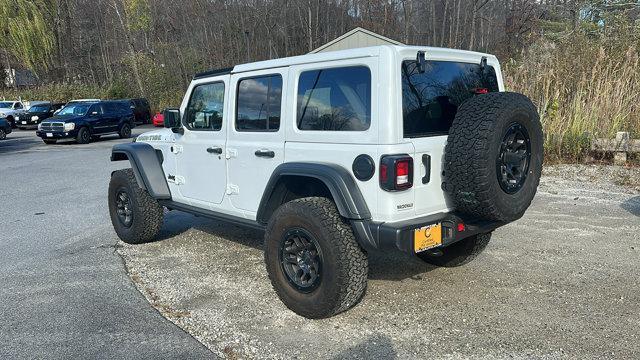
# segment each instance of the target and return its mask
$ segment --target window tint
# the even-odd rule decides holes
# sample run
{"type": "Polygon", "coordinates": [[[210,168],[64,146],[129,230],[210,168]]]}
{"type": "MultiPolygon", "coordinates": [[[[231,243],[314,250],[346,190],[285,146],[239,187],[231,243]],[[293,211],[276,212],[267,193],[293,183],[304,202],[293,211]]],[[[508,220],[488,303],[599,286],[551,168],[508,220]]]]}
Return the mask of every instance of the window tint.
{"type": "Polygon", "coordinates": [[[297,107],[297,125],[300,130],[353,131],[363,131],[369,128],[371,120],[371,74],[369,68],[362,66],[325,69],[304,72],[300,74],[298,86],[297,107]]]}
{"type": "Polygon", "coordinates": [[[263,77],[242,79],[238,84],[238,92],[236,122],[236,129],[239,131],[275,131],[279,130],[281,112],[282,78],[280,75],[273,75],[263,77]]]}
{"type": "Polygon", "coordinates": [[[219,131],[222,126],[224,99],[224,83],[211,83],[196,86],[193,91],[185,112],[185,123],[186,127],[192,130],[208,130],[219,131]]]}
{"type": "Polygon", "coordinates": [[[404,61],[401,68],[402,74],[402,84],[404,137],[417,137],[447,134],[455,116],[458,108],[462,103],[478,92],[483,91],[494,92],[499,90],[495,70],[490,66],[486,66],[484,72],[479,64],[438,61],[426,61],[425,70],[422,74],[417,70],[416,61],[404,61]]]}
{"type": "Polygon", "coordinates": [[[101,105],[99,104],[94,104],[90,109],[88,113],[90,114],[88,115],[93,115],[94,111],[96,114],[97,115],[102,115],[103,113],[103,109],[101,105]]]}
{"type": "Polygon", "coordinates": [[[115,114],[121,112],[122,112],[122,108],[120,104],[118,103],[113,103],[109,102],[111,103],[104,103],[103,106],[105,113],[110,114],[115,114]]]}

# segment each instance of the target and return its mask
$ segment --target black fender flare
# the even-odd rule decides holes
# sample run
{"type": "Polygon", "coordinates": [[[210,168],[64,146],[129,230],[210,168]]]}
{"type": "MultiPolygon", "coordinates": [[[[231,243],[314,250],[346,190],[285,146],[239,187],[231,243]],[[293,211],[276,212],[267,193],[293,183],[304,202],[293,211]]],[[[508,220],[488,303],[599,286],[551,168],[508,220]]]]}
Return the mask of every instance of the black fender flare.
{"type": "Polygon", "coordinates": [[[276,186],[283,177],[291,176],[306,177],[314,178],[323,182],[330,192],[341,216],[350,220],[367,220],[371,218],[371,214],[365,201],[353,177],[347,169],[335,164],[311,162],[291,162],[279,165],[273,172],[265,189],[258,209],[256,218],[259,223],[265,224],[269,221],[267,212],[270,200],[276,186]]]}
{"type": "Polygon", "coordinates": [[[114,145],[112,149],[111,161],[116,161],[129,160],[139,186],[144,189],[154,198],[160,200],[166,200],[171,199],[171,195],[160,160],[154,148],[150,144],[134,142],[136,143],[127,143],[114,145]]]}

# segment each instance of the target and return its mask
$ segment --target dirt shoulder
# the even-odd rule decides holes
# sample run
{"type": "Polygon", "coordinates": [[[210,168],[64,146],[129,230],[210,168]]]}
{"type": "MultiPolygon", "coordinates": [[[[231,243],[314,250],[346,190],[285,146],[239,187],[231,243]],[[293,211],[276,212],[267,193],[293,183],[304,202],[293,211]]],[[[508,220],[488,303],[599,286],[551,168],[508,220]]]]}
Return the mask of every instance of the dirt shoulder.
{"type": "Polygon", "coordinates": [[[137,246],[123,245],[118,249],[136,286],[163,315],[190,333],[218,355],[231,358],[456,358],[582,358],[605,357],[629,358],[640,353],[640,292],[640,190],[637,183],[621,185],[627,177],[638,182],[639,170],[610,167],[562,165],[546,168],[537,197],[524,218],[497,230],[485,252],[470,264],[454,269],[433,268],[411,257],[399,254],[370,254],[369,289],[362,303],[345,313],[327,320],[307,320],[286,309],[272,290],[263,265],[261,234],[176,212],[168,213],[160,242],[137,246]]]}

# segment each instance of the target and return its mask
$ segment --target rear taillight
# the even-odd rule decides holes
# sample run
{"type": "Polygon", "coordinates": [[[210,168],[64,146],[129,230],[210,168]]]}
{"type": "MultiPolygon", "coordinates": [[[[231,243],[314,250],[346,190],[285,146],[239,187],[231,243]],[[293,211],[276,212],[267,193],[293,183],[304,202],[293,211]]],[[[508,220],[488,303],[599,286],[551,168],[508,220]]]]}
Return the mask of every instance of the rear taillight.
{"type": "Polygon", "coordinates": [[[380,169],[379,173],[380,177],[380,184],[381,188],[387,191],[398,191],[407,189],[412,187],[413,183],[413,159],[404,153],[403,155],[386,155],[381,158],[380,169]]]}

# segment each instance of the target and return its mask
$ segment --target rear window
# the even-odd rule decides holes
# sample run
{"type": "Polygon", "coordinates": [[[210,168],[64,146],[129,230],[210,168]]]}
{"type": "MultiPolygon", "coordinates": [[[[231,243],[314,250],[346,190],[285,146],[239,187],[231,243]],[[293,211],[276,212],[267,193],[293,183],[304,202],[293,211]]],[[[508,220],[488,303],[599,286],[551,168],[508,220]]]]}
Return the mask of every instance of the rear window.
{"type": "Polygon", "coordinates": [[[401,67],[402,81],[404,138],[412,138],[447,134],[460,105],[479,91],[485,91],[494,92],[499,91],[496,74],[494,68],[488,65],[482,70],[480,64],[439,61],[427,61],[423,73],[419,72],[415,61],[404,61],[401,67]]]}

